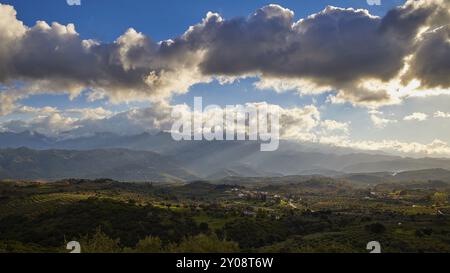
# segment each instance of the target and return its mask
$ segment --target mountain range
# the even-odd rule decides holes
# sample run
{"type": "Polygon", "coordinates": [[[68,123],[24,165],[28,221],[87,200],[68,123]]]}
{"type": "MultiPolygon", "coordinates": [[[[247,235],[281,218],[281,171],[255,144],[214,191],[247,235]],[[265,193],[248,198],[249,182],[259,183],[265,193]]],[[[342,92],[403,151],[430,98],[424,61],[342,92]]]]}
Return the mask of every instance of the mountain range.
{"type": "Polygon", "coordinates": [[[197,177],[185,169],[174,159],[170,157],[151,152],[143,151],[134,151],[122,149],[94,150],[85,151],[63,150],[33,150],[26,148],[0,150],[0,179],[39,180],[58,180],[68,178],[81,178],[92,179],[107,178],[122,181],[160,181],[167,182],[188,181],[197,179],[197,177]]]}
{"type": "Polygon", "coordinates": [[[90,136],[64,139],[54,138],[33,132],[26,131],[21,133],[4,132],[0,134],[0,179],[46,179],[51,180],[61,178],[108,178],[124,181],[186,181],[198,179],[220,179],[226,177],[268,177],[317,175],[331,177],[353,176],[361,178],[365,175],[370,174],[367,179],[377,180],[375,173],[386,173],[390,175],[397,173],[427,169],[439,169],[450,170],[450,159],[440,158],[411,158],[324,146],[285,141],[281,141],[279,149],[273,152],[260,152],[260,143],[253,141],[174,141],[169,133],[127,135],[123,136],[111,133],[98,133],[90,136]]]}

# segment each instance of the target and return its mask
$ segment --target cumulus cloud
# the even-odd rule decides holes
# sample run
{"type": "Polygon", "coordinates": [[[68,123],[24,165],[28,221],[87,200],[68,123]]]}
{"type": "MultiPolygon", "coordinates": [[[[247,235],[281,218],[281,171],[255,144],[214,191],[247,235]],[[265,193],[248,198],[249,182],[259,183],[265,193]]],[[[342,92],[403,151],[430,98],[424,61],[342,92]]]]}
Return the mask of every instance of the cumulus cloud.
{"type": "Polygon", "coordinates": [[[428,119],[428,115],[424,113],[416,112],[404,117],[404,120],[407,121],[424,121],[428,119]]]}
{"type": "Polygon", "coordinates": [[[23,97],[19,94],[15,93],[10,90],[6,91],[0,89],[0,116],[3,116],[10,113],[16,109],[16,107],[15,102],[21,98],[23,97]]]}
{"type": "Polygon", "coordinates": [[[340,122],[333,120],[325,120],[321,122],[321,125],[326,132],[334,132],[339,131],[343,133],[348,134],[349,132],[349,127],[350,123],[348,122],[340,122]]]}
{"type": "MultiPolygon", "coordinates": [[[[177,117],[172,115],[173,111],[189,117],[200,114],[184,104],[172,105],[165,102],[152,103],[152,107],[132,109],[117,114],[100,107],[91,109],[85,108],[61,110],[51,107],[37,108],[26,106],[18,107],[13,114],[31,114],[29,118],[16,119],[0,122],[0,126],[6,131],[20,132],[28,130],[51,136],[77,137],[90,135],[100,132],[108,132],[123,135],[130,135],[148,132],[170,131],[177,117]]],[[[280,138],[285,139],[304,141],[315,141],[317,136],[331,133],[344,134],[349,133],[349,123],[344,123],[333,120],[327,120],[321,121],[320,113],[316,106],[310,105],[299,107],[284,108],[278,105],[261,102],[244,104],[249,109],[259,109],[264,106],[271,111],[275,111],[279,114],[280,138]]],[[[207,107],[204,111],[202,122],[206,129],[209,124],[223,124],[222,128],[227,129],[223,123],[224,113],[222,108],[207,107]]],[[[245,124],[257,123],[257,116],[250,115],[245,124]]],[[[238,133],[247,133],[247,127],[237,128],[238,133]]]]}
{"type": "Polygon", "coordinates": [[[203,72],[211,74],[226,74],[230,75],[261,74],[262,78],[271,77],[304,78],[323,85],[339,86],[364,77],[372,77],[388,79],[396,74],[401,65],[401,57],[407,49],[386,31],[381,31],[382,19],[372,16],[365,10],[343,9],[329,6],[321,12],[296,22],[293,21],[293,12],[276,5],[270,5],[259,10],[247,19],[241,18],[223,21],[216,25],[214,29],[208,28],[208,36],[214,36],[214,42],[202,64],[203,72]]]}
{"type": "MultiPolygon", "coordinates": [[[[448,2],[440,1],[423,1],[421,5],[411,0],[408,3],[391,11],[383,18],[372,16],[365,10],[345,9],[333,7],[328,7],[321,12],[294,23],[292,12],[275,5],[266,6],[247,18],[239,18],[226,21],[211,17],[214,22],[218,22],[215,28],[209,26],[204,32],[206,37],[214,37],[214,41],[207,52],[206,59],[201,63],[203,71],[208,74],[245,75],[258,75],[261,80],[254,85],[261,89],[272,89],[279,91],[296,89],[301,93],[317,93],[333,90],[337,91],[337,96],[332,98],[333,103],[349,101],[355,104],[375,105],[398,102],[394,92],[388,92],[384,86],[398,77],[405,67],[406,58],[414,53],[424,40],[416,40],[421,30],[448,15],[448,2]],[[367,81],[379,81],[377,86],[367,85],[367,81]]],[[[445,52],[440,56],[447,61],[450,55],[445,52]]]]}
{"type": "Polygon", "coordinates": [[[296,89],[300,92],[313,93],[332,91],[338,94],[331,101],[340,102],[349,101],[355,104],[372,105],[392,103],[396,98],[395,92],[388,91],[380,85],[401,77],[404,87],[410,80],[418,80],[420,88],[449,88],[449,27],[449,2],[445,0],[411,1],[390,11],[383,18],[372,16],[367,10],[347,9],[331,7],[298,21],[294,21],[294,12],[277,5],[269,5],[259,9],[246,18],[223,19],[219,14],[209,12],[202,22],[189,28],[184,34],[171,40],[157,42],[131,28],[112,43],[81,39],[73,24],[63,25],[56,23],[51,24],[41,21],[30,27],[17,20],[15,8],[0,3],[0,81],[9,91],[2,91],[0,111],[4,114],[11,111],[11,103],[29,95],[45,92],[65,92],[75,96],[88,89],[91,99],[107,98],[114,102],[141,100],[161,101],[169,98],[173,95],[187,92],[192,85],[218,79],[229,81],[240,77],[259,76],[258,88],[272,88],[278,91],[296,89]],[[376,88],[365,83],[371,80],[381,82],[376,88]],[[16,83],[21,82],[21,90],[17,89],[16,83]]]}
{"type": "MultiPolygon", "coordinates": [[[[419,79],[424,87],[431,88],[446,88],[450,87],[450,61],[450,24],[437,29],[437,30],[424,34],[421,42],[416,52],[411,59],[410,64],[411,69],[408,72],[405,77],[406,80],[413,79],[419,79]]],[[[450,16],[447,21],[450,22],[450,16]]]]}
{"type": "MultiPolygon", "coordinates": [[[[64,110],[49,106],[41,107],[20,106],[15,108],[11,115],[17,118],[9,118],[0,123],[0,125],[4,131],[19,132],[28,131],[32,131],[49,136],[57,137],[67,133],[68,132],[74,136],[78,136],[78,130],[84,130],[87,124],[101,120],[105,120],[109,117],[113,116],[114,113],[101,107],[93,108],[76,108],[64,110]]],[[[103,131],[94,131],[90,134],[97,132],[105,132],[103,131]]]]}
{"type": "Polygon", "coordinates": [[[371,120],[375,126],[375,127],[380,128],[384,128],[389,124],[395,123],[397,122],[396,120],[383,118],[376,115],[372,115],[370,116],[371,120]]]}
{"type": "Polygon", "coordinates": [[[3,92],[3,96],[9,99],[2,98],[2,113],[12,110],[3,105],[15,101],[26,96],[38,93],[55,93],[64,92],[76,96],[84,90],[89,90],[92,98],[106,97],[115,102],[119,102],[135,100],[159,100],[169,97],[174,93],[181,92],[186,92],[191,85],[208,80],[196,68],[198,55],[197,51],[186,51],[181,55],[177,55],[177,50],[164,50],[169,47],[169,42],[156,43],[134,29],[130,29],[113,43],[107,44],[92,40],[84,40],[80,38],[73,24],[63,25],[56,23],[50,25],[43,21],[38,21],[34,27],[26,27],[16,17],[16,12],[12,6],[0,4],[0,82],[6,87],[7,91],[3,92]],[[17,81],[21,83],[21,90],[16,90],[17,81]]]}
{"type": "MultiPolygon", "coordinates": [[[[417,40],[415,52],[411,55],[411,59],[409,63],[410,68],[404,76],[404,80],[419,79],[423,87],[432,88],[450,88],[450,80],[448,76],[450,72],[450,3],[445,0],[435,1],[440,4],[438,8],[433,9],[433,15],[428,20],[428,24],[424,26],[417,40]]],[[[426,1],[417,1],[414,5],[421,6],[427,6],[426,1]]]]}
{"type": "Polygon", "coordinates": [[[384,118],[382,117],[383,113],[379,111],[375,110],[371,110],[370,112],[369,110],[369,115],[372,122],[376,128],[384,128],[388,125],[390,124],[397,123],[397,120],[393,119],[384,118]]]}
{"type": "Polygon", "coordinates": [[[53,113],[46,115],[40,115],[33,118],[29,120],[23,120],[19,119],[6,122],[1,125],[2,129],[7,131],[16,132],[31,131],[40,133],[49,136],[58,136],[62,133],[66,131],[73,130],[77,128],[76,119],[64,116],[59,113],[53,113]]]}
{"type": "Polygon", "coordinates": [[[102,119],[107,118],[113,115],[113,112],[105,109],[102,107],[99,107],[95,108],[72,108],[64,111],[67,112],[65,113],[79,115],[81,119],[94,120],[102,119]]]}
{"type": "Polygon", "coordinates": [[[450,118],[450,113],[446,112],[438,111],[434,113],[434,117],[437,118],[450,118]]]}

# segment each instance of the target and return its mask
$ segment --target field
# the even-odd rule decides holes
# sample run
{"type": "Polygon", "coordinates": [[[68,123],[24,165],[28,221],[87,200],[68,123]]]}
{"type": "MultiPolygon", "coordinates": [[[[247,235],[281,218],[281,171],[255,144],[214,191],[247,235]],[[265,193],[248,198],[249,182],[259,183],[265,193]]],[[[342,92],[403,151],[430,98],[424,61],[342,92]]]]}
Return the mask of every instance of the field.
{"type": "Polygon", "coordinates": [[[450,210],[449,201],[450,185],[446,183],[427,182],[415,183],[382,183],[368,187],[322,177],[293,178],[288,181],[246,180],[197,182],[182,184],[121,183],[110,180],[68,180],[52,183],[39,182],[5,181],[0,183],[0,252],[67,252],[66,243],[73,240],[81,242],[83,252],[294,252],[368,252],[366,246],[369,241],[379,241],[383,252],[450,252],[450,210]]]}

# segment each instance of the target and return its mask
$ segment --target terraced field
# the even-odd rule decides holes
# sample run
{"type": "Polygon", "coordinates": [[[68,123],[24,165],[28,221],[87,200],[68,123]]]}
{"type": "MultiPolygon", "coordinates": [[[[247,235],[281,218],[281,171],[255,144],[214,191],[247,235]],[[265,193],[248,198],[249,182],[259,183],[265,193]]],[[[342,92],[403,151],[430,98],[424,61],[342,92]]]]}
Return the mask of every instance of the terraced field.
{"type": "Polygon", "coordinates": [[[59,207],[75,202],[87,199],[96,195],[93,193],[51,193],[49,194],[44,194],[34,195],[30,197],[20,198],[15,199],[8,202],[4,204],[0,205],[0,217],[6,216],[19,213],[23,215],[32,216],[37,215],[43,212],[47,212],[59,207]]]}

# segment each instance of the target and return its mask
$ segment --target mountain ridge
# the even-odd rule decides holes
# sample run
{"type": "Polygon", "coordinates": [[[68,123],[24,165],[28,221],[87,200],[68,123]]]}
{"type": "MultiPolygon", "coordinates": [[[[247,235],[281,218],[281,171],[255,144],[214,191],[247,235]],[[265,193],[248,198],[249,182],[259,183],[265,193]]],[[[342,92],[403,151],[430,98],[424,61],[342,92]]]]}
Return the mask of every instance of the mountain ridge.
{"type": "Polygon", "coordinates": [[[25,147],[36,150],[51,150],[88,151],[101,149],[108,150],[123,149],[139,152],[152,152],[176,160],[176,165],[202,179],[212,178],[217,179],[229,176],[248,177],[303,175],[324,175],[334,177],[346,174],[385,172],[389,173],[437,168],[450,169],[450,159],[442,158],[413,158],[382,154],[366,153],[360,151],[327,149],[288,141],[281,140],[279,150],[272,152],[261,152],[259,143],[255,141],[174,141],[169,133],[162,132],[155,134],[145,133],[134,135],[119,135],[112,133],[97,133],[93,135],[75,138],[58,139],[31,132],[21,133],[0,133],[0,148],[14,148],[25,147]]]}
{"type": "Polygon", "coordinates": [[[197,179],[197,176],[185,169],[173,158],[152,152],[142,151],[132,151],[124,149],[101,149],[86,151],[64,150],[34,150],[24,147],[15,149],[0,149],[0,179],[39,180],[48,180],[53,181],[68,178],[93,179],[106,178],[122,181],[150,182],[152,181],[161,182],[186,181],[197,179]]]}

